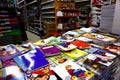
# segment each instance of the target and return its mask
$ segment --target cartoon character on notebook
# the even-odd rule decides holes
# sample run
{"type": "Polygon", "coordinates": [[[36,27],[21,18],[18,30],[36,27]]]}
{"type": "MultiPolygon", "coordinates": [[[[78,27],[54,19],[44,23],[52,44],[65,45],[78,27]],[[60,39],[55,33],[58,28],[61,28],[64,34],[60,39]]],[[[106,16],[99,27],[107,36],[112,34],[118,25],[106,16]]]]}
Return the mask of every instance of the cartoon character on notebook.
{"type": "Polygon", "coordinates": [[[66,65],[65,67],[68,72],[72,77],[73,80],[76,80],[76,78],[79,78],[84,80],[85,78],[85,73],[84,72],[86,71],[79,69],[73,69],[71,65],[66,65]]]}
{"type": "Polygon", "coordinates": [[[10,54],[15,54],[16,52],[16,50],[10,47],[6,47],[8,48],[1,48],[0,51],[0,55],[3,56],[8,56],[10,54]]]}
{"type": "Polygon", "coordinates": [[[38,75],[34,78],[31,79],[33,80],[49,80],[50,76],[51,75],[45,74],[47,75],[38,75]]]}

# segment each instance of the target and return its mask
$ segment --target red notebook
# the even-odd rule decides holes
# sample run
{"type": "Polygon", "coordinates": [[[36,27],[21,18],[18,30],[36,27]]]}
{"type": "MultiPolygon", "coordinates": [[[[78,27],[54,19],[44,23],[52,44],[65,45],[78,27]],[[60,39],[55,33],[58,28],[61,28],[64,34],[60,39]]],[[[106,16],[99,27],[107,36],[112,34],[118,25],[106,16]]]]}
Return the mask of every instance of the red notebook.
{"type": "Polygon", "coordinates": [[[70,43],[76,46],[81,49],[90,48],[90,44],[87,43],[79,40],[75,40],[77,41],[73,41],[70,43]]]}

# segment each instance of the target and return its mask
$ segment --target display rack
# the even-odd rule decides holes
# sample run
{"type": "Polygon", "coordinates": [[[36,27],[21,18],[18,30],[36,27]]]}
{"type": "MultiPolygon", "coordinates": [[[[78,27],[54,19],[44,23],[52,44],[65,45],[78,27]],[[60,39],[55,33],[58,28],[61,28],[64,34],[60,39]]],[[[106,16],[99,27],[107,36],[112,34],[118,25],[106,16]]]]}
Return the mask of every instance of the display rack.
{"type": "Polygon", "coordinates": [[[17,5],[23,12],[25,17],[25,21],[27,30],[38,35],[39,35],[40,21],[40,0],[19,0],[17,1],[17,5]]]}
{"type": "Polygon", "coordinates": [[[5,1],[0,1],[0,45],[13,44],[20,44],[21,42],[21,35],[19,27],[19,23],[18,22],[16,10],[12,1],[12,0],[7,1],[9,0],[7,0],[3,0],[5,1]]]}
{"type": "Polygon", "coordinates": [[[74,6],[78,9],[80,9],[81,16],[80,17],[80,23],[81,27],[85,27],[87,23],[86,17],[87,17],[89,13],[89,9],[91,8],[91,1],[89,0],[76,0],[76,6],[74,6]]]}

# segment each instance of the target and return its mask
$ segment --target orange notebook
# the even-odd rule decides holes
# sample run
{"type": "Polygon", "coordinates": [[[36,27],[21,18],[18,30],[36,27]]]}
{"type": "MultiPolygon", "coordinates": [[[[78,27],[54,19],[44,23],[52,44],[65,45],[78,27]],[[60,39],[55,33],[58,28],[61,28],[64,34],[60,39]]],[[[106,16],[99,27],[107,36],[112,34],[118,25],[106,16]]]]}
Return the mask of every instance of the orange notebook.
{"type": "Polygon", "coordinates": [[[87,43],[79,40],[75,40],[77,41],[73,41],[70,43],[76,46],[81,49],[90,48],[90,44],[87,43]]]}

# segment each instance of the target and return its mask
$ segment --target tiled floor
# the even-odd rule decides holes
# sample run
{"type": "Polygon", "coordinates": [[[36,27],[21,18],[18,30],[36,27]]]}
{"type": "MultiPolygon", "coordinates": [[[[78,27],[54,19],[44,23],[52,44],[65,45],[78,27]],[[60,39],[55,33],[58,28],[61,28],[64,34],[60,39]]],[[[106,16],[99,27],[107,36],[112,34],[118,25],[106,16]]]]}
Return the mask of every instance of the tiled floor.
{"type": "Polygon", "coordinates": [[[28,31],[26,31],[28,39],[28,40],[23,42],[23,43],[32,42],[33,43],[41,39],[40,38],[40,37],[28,31]]]}

